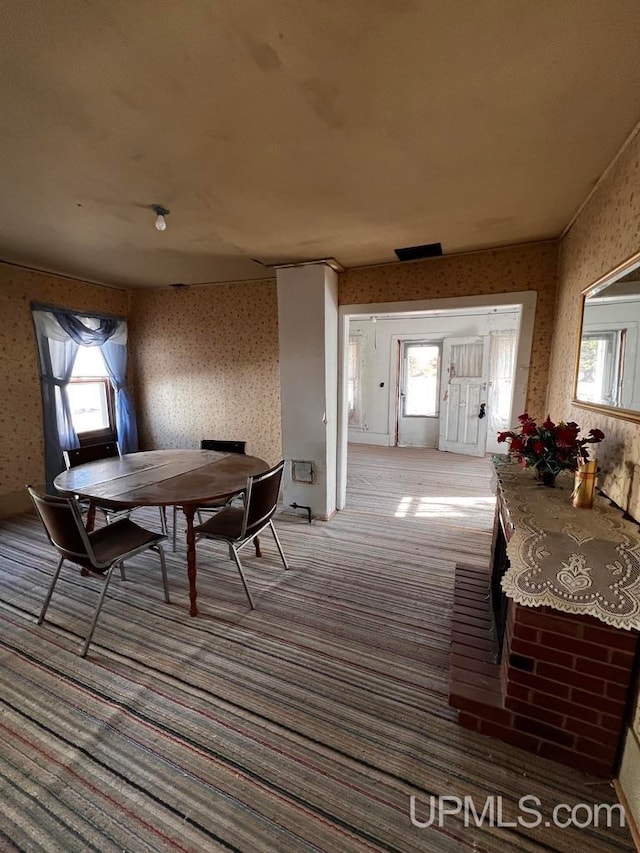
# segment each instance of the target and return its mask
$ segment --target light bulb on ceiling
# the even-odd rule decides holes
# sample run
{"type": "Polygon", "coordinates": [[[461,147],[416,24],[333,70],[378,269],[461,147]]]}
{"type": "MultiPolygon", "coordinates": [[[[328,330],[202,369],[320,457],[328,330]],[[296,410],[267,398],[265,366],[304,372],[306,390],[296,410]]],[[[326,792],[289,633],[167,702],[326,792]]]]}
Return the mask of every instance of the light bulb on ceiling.
{"type": "Polygon", "coordinates": [[[162,232],[166,230],[167,224],[165,220],[165,216],[169,215],[169,210],[160,205],[152,205],[152,209],[156,214],[155,227],[158,231],[162,232]]]}

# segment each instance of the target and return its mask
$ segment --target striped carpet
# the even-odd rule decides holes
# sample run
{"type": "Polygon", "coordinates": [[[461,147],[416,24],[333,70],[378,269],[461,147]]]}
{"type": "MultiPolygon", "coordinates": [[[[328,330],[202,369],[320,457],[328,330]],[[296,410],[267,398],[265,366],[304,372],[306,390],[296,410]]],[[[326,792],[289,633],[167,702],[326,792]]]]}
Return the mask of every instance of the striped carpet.
{"type": "MultiPolygon", "coordinates": [[[[575,851],[595,853],[633,849],[627,831],[618,829],[466,825],[462,815],[446,817],[439,826],[417,827],[410,820],[410,797],[414,797],[416,819],[428,819],[431,796],[471,797],[480,811],[490,796],[502,799],[502,823],[517,823],[519,797],[528,794],[539,798],[546,818],[555,804],[616,802],[610,785],[459,728],[447,703],[449,628],[455,562],[487,564],[493,511],[488,462],[430,451],[350,447],[348,507],[329,523],[312,523],[283,512],[276,523],[292,570],[285,574],[267,534],[261,561],[246,550],[247,580],[255,594],[257,611],[248,611],[242,587],[223,546],[199,544],[199,618],[189,618],[184,546],[168,558],[172,605],[163,603],[157,557],[150,553],[131,561],[126,583],[115,577],[87,659],[76,656],[100,583],[68,570],[59,583],[44,626],[34,625],[55,560],[39,524],[30,514],[0,524],[0,850],[55,851],[245,851],[251,853],[402,851],[575,851]]],[[[155,526],[158,513],[148,511],[137,518],[155,526]]]]}

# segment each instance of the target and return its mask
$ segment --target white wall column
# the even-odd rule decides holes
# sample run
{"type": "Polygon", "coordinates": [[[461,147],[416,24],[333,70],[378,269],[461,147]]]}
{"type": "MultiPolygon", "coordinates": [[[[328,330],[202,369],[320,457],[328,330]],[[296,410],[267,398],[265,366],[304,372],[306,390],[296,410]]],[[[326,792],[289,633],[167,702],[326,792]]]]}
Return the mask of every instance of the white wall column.
{"type": "Polygon", "coordinates": [[[294,503],[311,507],[314,518],[329,519],[336,509],[337,399],[338,329],[338,274],[326,264],[318,263],[277,269],[277,282],[283,455],[286,461],[284,476],[284,503],[286,507],[294,503]],[[297,482],[291,477],[293,460],[312,463],[314,483],[297,482]]]}

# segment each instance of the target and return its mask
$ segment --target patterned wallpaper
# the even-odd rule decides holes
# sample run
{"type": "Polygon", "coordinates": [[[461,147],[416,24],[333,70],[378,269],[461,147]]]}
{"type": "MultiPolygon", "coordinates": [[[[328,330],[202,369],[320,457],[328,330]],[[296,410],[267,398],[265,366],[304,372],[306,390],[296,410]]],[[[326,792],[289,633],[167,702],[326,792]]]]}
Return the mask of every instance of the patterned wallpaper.
{"type": "MultiPolygon", "coordinates": [[[[247,439],[249,452],[275,462],[281,455],[281,444],[276,283],[272,280],[261,282],[130,291],[130,325],[132,344],[132,368],[136,381],[141,446],[148,448],[196,446],[202,436],[247,439]]],[[[339,299],[342,304],[393,301],[530,290],[538,291],[538,298],[528,402],[532,412],[543,413],[547,384],[547,367],[553,322],[557,259],[556,245],[549,242],[406,265],[394,265],[346,272],[339,277],[339,299]]]]}
{"type": "Polygon", "coordinates": [[[608,417],[572,406],[571,401],[582,306],[581,292],[588,286],[640,250],[640,133],[628,146],[587,204],[562,242],[559,269],[559,292],[556,329],[550,367],[549,409],[556,417],[574,420],[586,431],[593,427],[601,428],[607,438],[598,448],[598,460],[603,473],[600,478],[600,484],[614,501],[640,520],[640,455],[640,425],[617,418],[608,417]]]}
{"type": "Polygon", "coordinates": [[[185,447],[197,447],[202,437],[247,440],[247,452],[275,463],[281,457],[281,420],[278,352],[277,297],[275,280],[268,281],[200,286],[181,289],[159,288],[130,291],[130,335],[132,343],[132,367],[136,380],[140,441],[143,449],[185,447]]]}
{"type": "MultiPolygon", "coordinates": [[[[0,443],[0,516],[4,497],[22,494],[25,482],[42,483],[43,453],[41,413],[35,346],[29,310],[29,301],[38,300],[72,308],[128,314],[130,331],[129,376],[136,388],[141,447],[151,448],[197,446],[202,436],[246,439],[249,451],[274,463],[281,455],[281,438],[276,285],[274,280],[173,289],[164,288],[124,291],[0,264],[0,291],[3,313],[0,344],[10,369],[3,373],[2,439],[0,443]],[[12,449],[17,445],[23,449],[17,456],[12,449]]],[[[399,301],[494,292],[537,290],[538,296],[528,403],[531,412],[541,414],[546,388],[546,356],[552,332],[556,258],[555,243],[544,243],[416,263],[350,271],[339,276],[340,303],[399,301]]]]}
{"type": "Polygon", "coordinates": [[[548,359],[555,317],[557,254],[557,242],[545,242],[501,249],[433,259],[421,262],[389,265],[349,271],[339,276],[339,300],[341,304],[360,304],[463,296],[524,291],[537,291],[537,301],[526,409],[533,415],[544,415],[548,378],[548,359]]]}
{"type": "MultiPolygon", "coordinates": [[[[621,419],[604,416],[571,405],[571,401],[582,306],[581,293],[588,286],[640,250],[640,133],[624,151],[580,214],[561,244],[557,320],[550,368],[549,407],[555,416],[577,421],[585,432],[594,426],[602,429],[606,437],[598,449],[598,459],[602,472],[599,483],[608,495],[635,518],[640,520],[640,425],[621,419]]],[[[633,728],[640,742],[640,700],[637,706],[633,728]]]]}
{"type": "Polygon", "coordinates": [[[45,273],[25,269],[0,262],[0,352],[3,364],[0,379],[0,504],[0,516],[5,502],[19,501],[25,496],[24,487],[26,483],[41,485],[44,481],[44,473],[42,416],[36,345],[31,319],[30,302],[35,300],[80,310],[90,310],[125,315],[127,308],[127,296],[126,291],[99,286],[45,273]]]}

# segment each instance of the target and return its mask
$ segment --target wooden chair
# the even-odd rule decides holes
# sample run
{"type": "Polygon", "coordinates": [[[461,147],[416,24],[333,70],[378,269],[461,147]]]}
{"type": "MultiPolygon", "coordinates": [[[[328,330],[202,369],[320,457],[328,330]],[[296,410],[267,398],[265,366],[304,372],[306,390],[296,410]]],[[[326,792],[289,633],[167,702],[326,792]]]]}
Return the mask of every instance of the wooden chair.
{"type": "Polygon", "coordinates": [[[80,566],[82,575],[100,576],[105,581],[96,606],[91,624],[80,653],[82,657],[86,656],[104,601],[114,568],[118,565],[124,580],[124,561],[148,549],[156,550],[160,559],[165,602],[170,603],[164,553],[161,543],[167,536],[144,529],[127,518],[116,521],[88,534],[83,524],[82,517],[77,501],[73,498],[55,497],[38,493],[31,486],[27,487],[51,544],[61,555],[38,620],[38,625],[43,622],[63,564],[66,560],[80,566]]]}
{"type": "MultiPolygon", "coordinates": [[[[81,447],[62,452],[67,470],[83,464],[98,461],[104,459],[119,457],[121,455],[119,446],[116,441],[81,447]]],[[[130,514],[136,507],[124,509],[117,508],[107,504],[94,504],[95,508],[103,512],[106,522],[110,523],[121,518],[128,518],[130,514]]],[[[163,535],[167,537],[166,511],[164,507],[159,507],[161,528],[163,535]]]]}
{"type": "Polygon", "coordinates": [[[272,518],[276,510],[284,465],[284,460],[268,471],[249,477],[244,492],[244,507],[236,507],[227,505],[202,524],[193,529],[197,539],[204,538],[222,541],[228,545],[230,554],[234,559],[251,608],[255,608],[244,575],[239,555],[241,549],[256,538],[259,533],[267,527],[270,527],[285,569],[289,568],[273,523],[272,518]]]}

